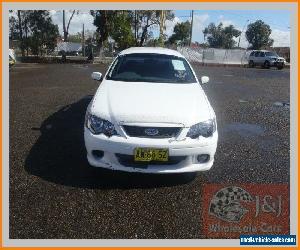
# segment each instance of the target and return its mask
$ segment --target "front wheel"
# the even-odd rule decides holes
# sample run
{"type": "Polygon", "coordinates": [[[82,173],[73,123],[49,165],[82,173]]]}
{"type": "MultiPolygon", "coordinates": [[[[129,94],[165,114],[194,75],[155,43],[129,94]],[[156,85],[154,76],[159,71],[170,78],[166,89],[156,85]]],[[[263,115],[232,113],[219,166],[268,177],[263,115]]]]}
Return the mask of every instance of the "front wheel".
{"type": "Polygon", "coordinates": [[[265,61],[264,64],[264,68],[269,69],[270,67],[270,62],[269,61],[265,61]]]}
{"type": "Polygon", "coordinates": [[[252,68],[255,66],[253,61],[251,61],[253,60],[249,61],[249,67],[252,68]]]}
{"type": "Polygon", "coordinates": [[[284,65],[281,65],[277,66],[277,69],[280,70],[284,68],[284,65]]]}

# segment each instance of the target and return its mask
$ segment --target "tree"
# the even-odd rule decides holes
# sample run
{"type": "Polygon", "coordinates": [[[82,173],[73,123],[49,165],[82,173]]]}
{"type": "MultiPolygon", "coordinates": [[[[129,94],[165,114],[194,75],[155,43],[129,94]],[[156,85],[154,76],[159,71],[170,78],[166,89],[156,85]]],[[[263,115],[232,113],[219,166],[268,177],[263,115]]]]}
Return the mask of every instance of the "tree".
{"type": "Polygon", "coordinates": [[[30,10],[28,10],[24,11],[24,9],[21,14],[22,14],[22,28],[24,32],[23,43],[24,49],[26,49],[27,55],[28,57],[29,51],[29,39],[28,37],[30,32],[29,21],[29,16],[32,11],[30,10]]]}
{"type": "Polygon", "coordinates": [[[161,46],[161,42],[159,38],[152,38],[148,40],[146,44],[146,46],[150,47],[154,47],[161,46]]]}
{"type": "Polygon", "coordinates": [[[172,44],[176,43],[177,44],[183,45],[187,45],[189,42],[191,25],[189,21],[185,21],[187,22],[178,23],[174,26],[174,30],[172,35],[169,37],[168,42],[168,43],[172,44]]]}
{"type": "MultiPolygon", "coordinates": [[[[63,27],[64,41],[66,42],[68,41],[69,29],[71,21],[73,18],[75,14],[76,10],[73,10],[70,17],[69,18],[67,25],[66,27],[66,23],[65,10],[63,10],[63,27]]],[[[79,13],[77,10],[77,14],[79,13]]]]}
{"type": "Polygon", "coordinates": [[[262,20],[257,20],[256,22],[252,23],[247,26],[246,34],[246,38],[251,45],[252,49],[259,49],[263,47],[272,46],[274,41],[273,39],[269,39],[272,31],[269,25],[265,24],[262,20]]]}
{"type": "Polygon", "coordinates": [[[23,56],[25,55],[24,50],[23,32],[22,26],[21,11],[22,10],[18,10],[17,12],[18,16],[19,32],[20,45],[22,53],[22,57],[23,56]]]}
{"type": "Polygon", "coordinates": [[[17,20],[14,16],[10,16],[9,19],[9,38],[10,40],[14,40],[19,39],[18,24],[17,20]]]}
{"type": "MultiPolygon", "coordinates": [[[[137,38],[137,45],[142,46],[143,46],[149,34],[150,30],[151,27],[155,26],[159,26],[161,22],[161,17],[162,11],[158,10],[140,10],[142,11],[137,11],[138,29],[141,29],[141,34],[137,38]]],[[[164,16],[163,20],[173,20],[174,18],[174,14],[173,12],[169,10],[170,11],[165,10],[167,11],[164,11],[164,16]]]]}
{"type": "Polygon", "coordinates": [[[207,40],[210,47],[215,48],[221,48],[230,49],[234,47],[236,43],[234,39],[233,40],[234,36],[236,38],[240,36],[242,32],[236,29],[235,29],[233,25],[228,25],[230,26],[223,27],[223,25],[221,22],[217,27],[214,23],[210,23],[203,31],[204,35],[204,37],[207,37],[207,40]]]}
{"type": "Polygon", "coordinates": [[[77,32],[77,34],[69,34],[68,37],[68,42],[79,43],[83,42],[82,41],[82,34],[81,32],[77,32]]]}
{"type": "Polygon", "coordinates": [[[49,11],[39,10],[35,10],[30,12],[29,17],[29,24],[31,35],[29,38],[29,45],[31,50],[33,54],[38,55],[42,55],[48,51],[53,51],[56,45],[56,41],[59,34],[58,26],[53,24],[50,16],[49,11]]]}
{"type": "Polygon", "coordinates": [[[113,28],[111,32],[111,36],[115,41],[117,43],[117,47],[121,50],[125,49],[129,47],[134,46],[135,42],[135,41],[131,26],[131,21],[130,17],[127,12],[123,11],[125,12],[115,14],[113,18],[113,28]]]}
{"type": "Polygon", "coordinates": [[[26,25],[27,19],[27,13],[30,11],[25,11],[17,10],[16,12],[12,11],[9,12],[11,13],[15,13],[17,17],[17,20],[16,17],[14,15],[10,16],[9,21],[9,25],[10,33],[9,35],[11,40],[18,40],[22,55],[23,56],[25,55],[25,51],[27,44],[26,37],[27,39],[27,34],[28,30],[26,25]],[[24,31],[25,33],[25,38],[24,35],[24,31]]]}
{"type": "MultiPolygon", "coordinates": [[[[114,40],[118,43],[120,47],[128,47],[134,45],[139,46],[143,46],[151,34],[151,28],[156,25],[160,25],[160,19],[161,11],[157,10],[150,10],[130,11],[120,10],[122,11],[99,10],[93,10],[89,13],[94,17],[94,24],[97,28],[97,31],[100,35],[99,44],[102,49],[104,42],[106,42],[109,37],[113,37],[114,40]],[[133,44],[131,41],[133,36],[135,41],[133,44]],[[125,41],[121,40],[125,37],[125,41]],[[120,25],[122,28],[121,30],[120,25]]],[[[164,20],[171,20],[174,18],[174,14],[170,11],[164,11],[165,16],[164,20]]]]}
{"type": "Polygon", "coordinates": [[[56,45],[56,41],[59,34],[58,30],[58,26],[53,24],[49,11],[35,10],[19,10],[16,12],[18,19],[18,23],[13,15],[9,18],[10,32],[10,36],[13,36],[13,39],[19,40],[20,47],[23,57],[25,54],[25,48],[28,56],[29,48],[33,54],[38,55],[43,53],[53,51],[56,45]]]}
{"type": "Polygon", "coordinates": [[[99,44],[100,48],[102,48],[105,41],[107,41],[108,38],[110,33],[111,33],[113,26],[113,18],[117,11],[107,10],[91,10],[90,12],[91,14],[94,18],[94,24],[97,28],[97,33],[98,31],[100,35],[99,38],[99,44]]]}

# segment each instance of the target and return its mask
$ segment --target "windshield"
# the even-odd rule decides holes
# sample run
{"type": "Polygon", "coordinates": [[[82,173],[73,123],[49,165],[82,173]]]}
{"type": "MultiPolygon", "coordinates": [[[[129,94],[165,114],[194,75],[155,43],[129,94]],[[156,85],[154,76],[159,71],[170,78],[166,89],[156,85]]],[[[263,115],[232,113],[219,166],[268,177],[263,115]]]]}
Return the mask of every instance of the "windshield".
{"type": "Polygon", "coordinates": [[[141,53],[134,54],[130,54],[118,56],[114,62],[107,76],[108,80],[122,81],[141,82],[155,82],[178,83],[191,83],[196,82],[196,80],[189,65],[184,58],[168,55],[159,54],[141,53]]]}
{"type": "Polygon", "coordinates": [[[266,54],[265,52],[266,56],[273,56],[278,57],[278,55],[274,52],[266,52],[266,54]]]}

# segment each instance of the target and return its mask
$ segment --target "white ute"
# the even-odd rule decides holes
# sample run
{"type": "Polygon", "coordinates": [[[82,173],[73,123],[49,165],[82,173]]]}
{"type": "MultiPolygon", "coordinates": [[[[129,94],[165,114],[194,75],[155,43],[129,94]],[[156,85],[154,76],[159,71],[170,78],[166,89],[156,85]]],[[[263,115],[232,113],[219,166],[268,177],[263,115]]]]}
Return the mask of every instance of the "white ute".
{"type": "Polygon", "coordinates": [[[208,170],[212,167],[216,150],[218,137],[216,119],[215,114],[201,86],[209,81],[209,77],[203,76],[199,82],[191,66],[179,52],[170,49],[145,47],[143,48],[130,48],[121,52],[112,63],[104,77],[98,72],[92,73],[92,78],[101,82],[96,94],[88,106],[85,119],[84,136],[88,162],[91,166],[131,172],[156,173],[177,173],[192,172],[208,170]]]}

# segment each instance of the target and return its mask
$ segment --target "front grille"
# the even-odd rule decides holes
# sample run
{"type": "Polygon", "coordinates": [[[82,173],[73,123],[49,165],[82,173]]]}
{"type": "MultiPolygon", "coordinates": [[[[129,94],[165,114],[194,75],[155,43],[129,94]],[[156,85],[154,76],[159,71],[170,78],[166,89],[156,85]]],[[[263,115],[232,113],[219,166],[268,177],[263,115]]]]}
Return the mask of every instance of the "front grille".
{"type": "Polygon", "coordinates": [[[127,135],[131,137],[135,137],[154,138],[169,138],[176,137],[179,133],[181,129],[180,127],[148,127],[134,126],[124,125],[123,127],[127,135]],[[147,134],[147,131],[154,131],[154,130],[158,133],[153,133],[147,134]]]}
{"type": "Polygon", "coordinates": [[[119,154],[115,154],[120,164],[127,167],[143,168],[147,168],[149,164],[150,165],[174,165],[178,164],[182,161],[186,159],[186,156],[169,156],[169,157],[168,161],[156,161],[142,162],[138,162],[134,161],[134,156],[132,155],[119,154]]]}

